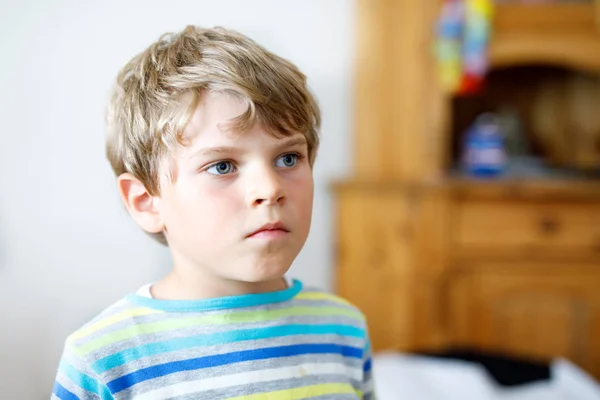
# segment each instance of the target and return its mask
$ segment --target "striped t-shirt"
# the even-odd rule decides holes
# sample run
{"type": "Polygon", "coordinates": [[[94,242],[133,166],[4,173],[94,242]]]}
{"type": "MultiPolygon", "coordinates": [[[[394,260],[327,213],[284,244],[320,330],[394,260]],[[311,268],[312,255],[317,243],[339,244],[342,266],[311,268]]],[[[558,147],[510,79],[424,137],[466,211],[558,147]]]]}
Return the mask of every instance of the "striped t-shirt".
{"type": "Polygon", "coordinates": [[[371,354],[364,316],[354,307],[338,297],[315,290],[304,289],[301,282],[295,280],[289,288],[277,292],[188,301],[158,300],[131,293],[67,338],[54,386],[52,399],[252,399],[345,399],[372,398],[371,354]]]}

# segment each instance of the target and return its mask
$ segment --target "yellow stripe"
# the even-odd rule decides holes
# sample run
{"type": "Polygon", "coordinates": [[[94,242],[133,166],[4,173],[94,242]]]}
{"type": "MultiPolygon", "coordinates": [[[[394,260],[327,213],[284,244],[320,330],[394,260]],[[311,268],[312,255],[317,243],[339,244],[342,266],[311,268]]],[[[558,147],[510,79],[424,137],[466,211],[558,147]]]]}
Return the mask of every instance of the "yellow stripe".
{"type": "Polygon", "coordinates": [[[79,330],[69,336],[69,341],[74,341],[80,339],[93,333],[103,328],[107,327],[120,321],[128,319],[132,317],[148,315],[162,312],[160,311],[147,308],[137,308],[123,311],[101,320],[89,326],[79,330]]]}
{"type": "Polygon", "coordinates": [[[279,309],[263,311],[247,311],[230,313],[218,315],[211,315],[199,317],[191,317],[157,321],[150,323],[134,325],[123,329],[106,334],[76,347],[75,351],[78,355],[83,356],[93,351],[120,341],[127,340],[133,337],[205,324],[222,325],[241,323],[251,323],[267,321],[292,316],[323,316],[338,315],[363,320],[364,317],[360,313],[355,311],[337,307],[292,307],[285,309],[279,309]]]}
{"type": "Polygon", "coordinates": [[[283,400],[302,399],[326,395],[356,394],[362,399],[362,394],[360,391],[356,390],[349,384],[320,384],[318,385],[309,386],[298,388],[260,393],[258,394],[243,396],[229,398],[226,400],[283,400]]]}
{"type": "Polygon", "coordinates": [[[351,303],[337,296],[325,293],[312,292],[307,292],[305,293],[301,293],[296,296],[295,299],[318,300],[327,300],[331,301],[348,306],[355,307],[351,303]]]}

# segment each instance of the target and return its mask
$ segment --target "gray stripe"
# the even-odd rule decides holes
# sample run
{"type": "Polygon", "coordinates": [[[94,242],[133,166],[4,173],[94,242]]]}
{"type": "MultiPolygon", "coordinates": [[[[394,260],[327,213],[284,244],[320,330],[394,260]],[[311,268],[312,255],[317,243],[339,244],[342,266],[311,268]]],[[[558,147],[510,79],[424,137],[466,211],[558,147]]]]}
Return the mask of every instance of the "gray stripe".
{"type": "Polygon", "coordinates": [[[91,352],[84,357],[92,362],[108,355],[113,354],[131,348],[140,346],[146,344],[160,342],[178,338],[182,338],[206,334],[226,332],[233,330],[252,329],[259,329],[271,326],[277,326],[297,324],[317,325],[322,324],[336,324],[353,326],[363,330],[365,325],[355,319],[343,316],[325,317],[303,316],[292,316],[266,322],[256,322],[226,325],[200,325],[155,333],[135,336],[134,338],[114,343],[91,352]]]}
{"type": "MultiPolygon", "coordinates": [[[[109,382],[116,378],[129,372],[174,361],[185,360],[212,355],[224,354],[239,351],[290,345],[305,344],[333,343],[343,345],[347,345],[360,348],[363,344],[359,339],[355,338],[342,337],[334,335],[297,335],[284,337],[245,341],[176,351],[164,353],[142,358],[114,368],[104,372],[102,376],[105,381],[109,382]]],[[[347,358],[350,360],[356,360],[362,370],[362,360],[347,358]]],[[[221,375],[225,372],[221,372],[216,375],[221,375]]]]}
{"type": "Polygon", "coordinates": [[[57,374],[56,381],[60,383],[64,388],[74,394],[80,398],[88,400],[94,400],[99,399],[101,397],[91,392],[86,391],[75,384],[67,377],[63,373],[59,371],[57,374]]]}
{"type": "MultiPolygon", "coordinates": [[[[340,356],[338,355],[302,355],[273,359],[249,361],[219,367],[202,369],[203,370],[184,371],[142,382],[124,391],[132,395],[138,395],[156,389],[187,381],[209,379],[213,377],[219,377],[231,374],[253,371],[273,369],[285,367],[298,366],[303,364],[340,362],[340,356]]],[[[350,368],[361,369],[362,367],[360,360],[344,358],[341,362],[350,368]]],[[[345,382],[351,381],[349,377],[345,377],[345,382]]]]}
{"type": "MultiPolygon", "coordinates": [[[[323,376],[312,376],[301,379],[295,379],[295,378],[269,382],[263,383],[256,383],[231,387],[225,390],[215,390],[182,396],[175,397],[176,400],[185,400],[204,399],[209,400],[232,397],[265,393],[294,388],[299,388],[312,385],[332,383],[349,383],[356,388],[357,383],[348,382],[346,377],[339,375],[325,375],[323,376]]],[[[330,398],[340,399],[345,398],[340,394],[330,395],[330,398]]],[[[349,397],[349,399],[357,399],[356,394],[349,397]]]]}
{"type": "MultiPolygon", "coordinates": [[[[248,384],[236,385],[234,381],[231,386],[227,388],[198,392],[173,398],[178,400],[207,399],[214,399],[256,394],[303,387],[320,384],[342,383],[350,384],[356,391],[360,384],[359,382],[349,380],[346,376],[333,374],[329,375],[313,375],[304,377],[300,379],[296,378],[292,378],[266,382],[260,382],[248,384]]],[[[134,395],[141,394],[137,391],[134,395]]]]}

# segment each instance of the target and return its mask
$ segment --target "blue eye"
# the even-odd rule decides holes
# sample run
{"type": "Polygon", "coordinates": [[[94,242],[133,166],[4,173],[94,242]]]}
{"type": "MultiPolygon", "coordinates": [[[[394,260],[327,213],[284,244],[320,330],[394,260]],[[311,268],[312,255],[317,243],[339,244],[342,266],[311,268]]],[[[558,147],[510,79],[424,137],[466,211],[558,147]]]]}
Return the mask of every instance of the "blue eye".
{"type": "Polygon", "coordinates": [[[278,159],[275,164],[276,167],[287,167],[287,168],[295,166],[297,164],[299,156],[296,154],[286,154],[278,158],[278,159]]]}
{"type": "Polygon", "coordinates": [[[224,175],[232,173],[235,169],[232,162],[228,161],[222,161],[213,165],[206,169],[206,172],[216,175],[224,175]]]}

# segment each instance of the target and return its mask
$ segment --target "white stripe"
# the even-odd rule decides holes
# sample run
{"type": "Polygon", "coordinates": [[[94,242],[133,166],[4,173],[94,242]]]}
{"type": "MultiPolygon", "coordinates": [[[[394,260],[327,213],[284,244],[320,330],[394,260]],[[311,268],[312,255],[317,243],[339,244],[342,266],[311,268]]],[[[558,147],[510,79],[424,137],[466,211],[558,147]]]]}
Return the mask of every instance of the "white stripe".
{"type": "Polygon", "coordinates": [[[367,394],[373,392],[374,388],[373,379],[370,379],[365,385],[364,383],[362,390],[363,390],[363,394],[367,394]]]}
{"type": "Polygon", "coordinates": [[[253,383],[260,383],[293,378],[300,378],[311,375],[337,374],[346,375],[352,379],[360,381],[362,378],[362,369],[349,367],[342,363],[323,363],[319,364],[303,364],[298,366],[277,368],[273,369],[252,371],[196,380],[179,383],[157,389],[135,396],[135,400],[149,400],[169,398],[179,396],[211,390],[220,389],[241,385],[253,383]]]}

